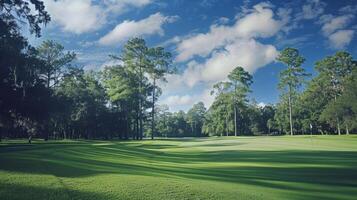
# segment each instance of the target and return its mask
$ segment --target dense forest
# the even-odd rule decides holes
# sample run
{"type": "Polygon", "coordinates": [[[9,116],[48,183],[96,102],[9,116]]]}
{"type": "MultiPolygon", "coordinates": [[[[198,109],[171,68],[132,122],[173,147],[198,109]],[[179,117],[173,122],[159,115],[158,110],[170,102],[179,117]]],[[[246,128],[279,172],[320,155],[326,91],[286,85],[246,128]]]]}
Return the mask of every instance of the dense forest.
{"type": "Polygon", "coordinates": [[[288,47],[281,51],[276,60],[287,66],[280,74],[280,81],[278,87],[281,91],[279,102],[274,105],[258,106],[256,102],[249,99],[250,87],[253,80],[252,75],[245,71],[243,66],[238,66],[228,75],[227,80],[214,84],[211,94],[215,96],[213,104],[208,108],[201,102],[197,103],[187,112],[169,112],[168,107],[157,103],[162,91],[158,83],[165,81],[166,74],[177,73],[170,53],[161,47],[149,47],[143,38],[131,38],[116,55],[108,55],[110,59],[117,60],[119,64],[105,67],[102,71],[87,71],[76,65],[76,54],[65,50],[61,44],[53,40],[47,40],[37,47],[30,46],[19,25],[26,22],[31,33],[37,37],[41,37],[41,28],[50,21],[50,17],[41,1],[7,0],[0,3],[0,138],[29,138],[36,137],[46,139],[142,139],[146,137],[180,137],[219,136],[297,134],[349,134],[357,131],[357,63],[349,52],[340,51],[316,62],[314,67],[317,73],[313,77],[303,69],[304,58],[297,49],[288,47]]]}

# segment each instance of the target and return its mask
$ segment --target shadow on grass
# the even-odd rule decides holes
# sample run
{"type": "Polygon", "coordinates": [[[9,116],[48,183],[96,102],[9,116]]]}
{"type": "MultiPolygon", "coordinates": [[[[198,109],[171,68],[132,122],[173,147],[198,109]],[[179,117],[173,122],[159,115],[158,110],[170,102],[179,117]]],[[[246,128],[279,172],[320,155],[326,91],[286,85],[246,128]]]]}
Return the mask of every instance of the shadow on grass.
{"type": "Polygon", "coordinates": [[[0,183],[0,196],[2,200],[32,200],[47,199],[45,200],[54,199],[68,200],[79,199],[93,200],[102,199],[109,199],[105,194],[101,194],[87,191],[86,192],[82,192],[61,187],[59,188],[51,188],[34,186],[15,184],[8,184],[0,183]]]}
{"type": "MultiPolygon", "coordinates": [[[[61,177],[79,177],[107,173],[128,174],[161,177],[178,177],[191,179],[219,181],[233,183],[240,183],[258,186],[296,191],[305,191],[322,192],[335,194],[341,191],[319,189],[320,186],[335,186],[351,188],[357,187],[357,152],[339,151],[271,151],[241,150],[200,152],[192,151],[172,152],[159,150],[173,148],[182,148],[175,145],[166,145],[126,142],[128,143],[109,143],[103,146],[94,146],[89,143],[52,144],[25,146],[18,146],[17,152],[15,146],[0,147],[0,170],[15,172],[42,174],[49,174],[61,177]],[[306,184],[313,184],[317,186],[309,188],[302,186],[306,184]]],[[[343,194],[352,195],[357,195],[353,190],[346,190],[343,194]]]]}

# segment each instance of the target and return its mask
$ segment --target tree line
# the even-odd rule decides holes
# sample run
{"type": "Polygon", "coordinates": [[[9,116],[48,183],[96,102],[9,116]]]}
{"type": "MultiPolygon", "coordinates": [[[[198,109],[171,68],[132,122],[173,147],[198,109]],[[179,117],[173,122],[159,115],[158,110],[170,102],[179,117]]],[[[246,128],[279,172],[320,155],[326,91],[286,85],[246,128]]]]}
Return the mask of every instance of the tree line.
{"type": "Polygon", "coordinates": [[[279,102],[274,105],[259,106],[248,98],[253,78],[243,67],[238,66],[228,75],[227,80],[214,84],[211,93],[216,98],[208,110],[202,102],[197,103],[187,112],[180,111],[173,113],[164,105],[158,105],[157,101],[162,92],[158,83],[166,80],[166,75],[175,72],[170,52],[161,47],[149,47],[143,38],[132,38],[123,46],[123,50],[116,55],[110,55],[111,59],[118,61],[116,65],[108,66],[98,72],[85,70],[75,64],[76,54],[65,50],[61,44],[48,39],[36,47],[31,46],[21,32],[20,24],[27,22],[30,32],[37,37],[41,37],[41,27],[51,20],[41,0],[34,0],[30,2],[20,0],[0,1],[0,4],[0,129],[0,140],[4,137],[14,138],[28,137],[30,142],[32,137],[39,137],[45,139],[76,139],[80,138],[91,139],[140,139],[157,136],[164,137],[232,136],[245,135],[284,134],[348,134],[357,130],[357,63],[349,52],[341,51],[316,62],[315,67],[317,75],[312,78],[302,67],[305,60],[296,48],[285,48],[276,59],[287,67],[280,72],[280,81],[278,87],[281,92],[279,102]]]}
{"type": "Polygon", "coordinates": [[[278,86],[281,92],[280,98],[278,104],[260,107],[247,99],[247,93],[250,92],[249,87],[252,82],[252,77],[241,67],[235,68],[228,76],[228,82],[219,82],[213,86],[213,91],[216,95],[215,100],[206,115],[206,120],[203,126],[203,130],[206,134],[217,135],[237,135],[237,128],[240,135],[283,134],[336,134],[340,135],[343,133],[347,134],[357,130],[357,104],[356,100],[357,94],[357,63],[353,58],[351,54],[345,51],[339,51],[334,55],[328,56],[315,63],[315,68],[317,75],[310,80],[307,79],[312,75],[308,74],[302,66],[305,60],[298,50],[293,48],[287,48],[280,52],[277,60],[284,64],[286,68],[280,72],[280,80],[278,86]]]}

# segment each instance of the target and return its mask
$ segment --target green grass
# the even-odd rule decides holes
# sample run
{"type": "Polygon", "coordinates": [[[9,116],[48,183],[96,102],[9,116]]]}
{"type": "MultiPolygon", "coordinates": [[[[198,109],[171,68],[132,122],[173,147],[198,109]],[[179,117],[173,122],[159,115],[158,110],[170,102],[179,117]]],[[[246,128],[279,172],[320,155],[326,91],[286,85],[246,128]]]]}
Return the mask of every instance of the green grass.
{"type": "Polygon", "coordinates": [[[0,199],[37,199],[157,199],[161,200],[178,199],[253,199],[273,199],[299,199],[303,200],[312,199],[357,199],[357,136],[285,136],[283,137],[239,137],[195,139],[176,139],[166,140],[121,142],[115,141],[71,141],[47,142],[35,141],[33,145],[28,145],[21,141],[10,141],[0,144],[0,199]]]}

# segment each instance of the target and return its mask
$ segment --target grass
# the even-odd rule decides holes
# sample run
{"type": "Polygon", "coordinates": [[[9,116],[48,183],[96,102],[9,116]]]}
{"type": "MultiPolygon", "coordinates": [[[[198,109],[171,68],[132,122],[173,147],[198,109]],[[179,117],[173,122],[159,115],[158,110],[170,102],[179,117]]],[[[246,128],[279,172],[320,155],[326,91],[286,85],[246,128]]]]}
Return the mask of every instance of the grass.
{"type": "Polygon", "coordinates": [[[68,141],[46,142],[36,141],[31,145],[25,144],[25,141],[8,141],[0,144],[0,199],[37,199],[160,199],[164,200],[175,199],[262,199],[266,200],[289,199],[299,200],[316,199],[355,199],[357,195],[357,136],[285,136],[283,137],[233,137],[194,139],[180,139],[145,141],[130,141],[126,142],[112,141],[68,141]]]}

